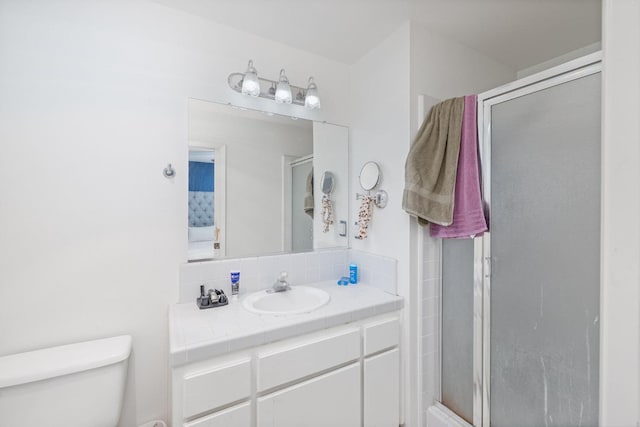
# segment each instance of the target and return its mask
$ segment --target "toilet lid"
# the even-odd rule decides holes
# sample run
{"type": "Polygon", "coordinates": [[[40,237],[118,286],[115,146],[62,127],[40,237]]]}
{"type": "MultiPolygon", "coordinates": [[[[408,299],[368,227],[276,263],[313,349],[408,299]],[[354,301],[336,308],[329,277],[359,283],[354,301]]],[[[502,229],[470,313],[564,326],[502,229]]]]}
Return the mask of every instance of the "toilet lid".
{"type": "Polygon", "coordinates": [[[115,337],[66,345],[48,348],[0,357],[0,388],[4,388],[97,368],[120,362],[128,358],[131,352],[132,340],[131,336],[126,335],[115,337]]]}

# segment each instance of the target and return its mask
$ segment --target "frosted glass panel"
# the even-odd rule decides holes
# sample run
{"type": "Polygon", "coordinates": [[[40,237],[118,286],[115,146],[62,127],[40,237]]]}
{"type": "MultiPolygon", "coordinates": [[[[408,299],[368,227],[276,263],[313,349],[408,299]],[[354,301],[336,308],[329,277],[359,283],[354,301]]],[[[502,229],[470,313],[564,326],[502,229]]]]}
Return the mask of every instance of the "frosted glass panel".
{"type": "Polygon", "coordinates": [[[441,402],[471,424],[473,419],[473,257],[474,251],[473,240],[468,239],[460,240],[452,240],[444,239],[443,243],[442,256],[442,342],[441,402]]]}
{"type": "Polygon", "coordinates": [[[600,159],[600,73],[499,104],[492,108],[491,233],[492,268],[491,289],[491,427],[596,426],[598,418],[599,335],[600,159]]]}

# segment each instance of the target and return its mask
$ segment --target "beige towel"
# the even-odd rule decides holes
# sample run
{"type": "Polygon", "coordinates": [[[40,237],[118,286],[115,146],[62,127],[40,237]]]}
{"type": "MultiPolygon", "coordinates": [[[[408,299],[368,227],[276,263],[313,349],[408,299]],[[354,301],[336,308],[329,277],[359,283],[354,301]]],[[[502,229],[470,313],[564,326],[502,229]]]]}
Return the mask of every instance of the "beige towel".
{"type": "Polygon", "coordinates": [[[312,218],[314,217],[314,191],[313,186],[314,182],[313,177],[313,168],[312,168],[306,179],[306,187],[304,201],[303,200],[304,208],[304,212],[312,218]]]}
{"type": "Polygon", "coordinates": [[[453,220],[454,194],[461,134],[461,130],[464,107],[464,97],[459,97],[446,100],[432,107],[409,151],[405,166],[405,188],[403,196],[403,209],[410,214],[416,216],[421,223],[430,222],[445,226],[450,225],[453,220]]]}

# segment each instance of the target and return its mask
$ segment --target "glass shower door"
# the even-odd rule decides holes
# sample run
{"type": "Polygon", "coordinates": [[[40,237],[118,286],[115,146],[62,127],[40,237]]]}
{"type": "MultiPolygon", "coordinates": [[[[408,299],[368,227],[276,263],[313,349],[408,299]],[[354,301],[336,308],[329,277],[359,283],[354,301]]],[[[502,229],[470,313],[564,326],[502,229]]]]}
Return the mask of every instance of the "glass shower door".
{"type": "Polygon", "coordinates": [[[490,423],[492,427],[598,426],[600,235],[600,73],[596,73],[491,105],[491,143],[490,196],[491,220],[490,247],[491,256],[490,349],[490,423]]]}
{"type": "Polygon", "coordinates": [[[473,287],[474,271],[474,242],[470,239],[442,239],[442,283],[441,296],[442,300],[441,331],[441,395],[440,402],[468,423],[473,424],[474,407],[473,403],[474,374],[473,370],[474,340],[473,334],[474,328],[474,291],[473,287]]]}

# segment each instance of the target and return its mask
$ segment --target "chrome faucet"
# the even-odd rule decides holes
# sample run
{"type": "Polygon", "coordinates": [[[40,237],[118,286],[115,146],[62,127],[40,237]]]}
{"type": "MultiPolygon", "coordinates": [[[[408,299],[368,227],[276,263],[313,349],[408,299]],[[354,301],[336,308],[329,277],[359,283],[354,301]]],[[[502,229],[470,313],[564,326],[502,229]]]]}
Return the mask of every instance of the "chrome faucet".
{"type": "Polygon", "coordinates": [[[282,271],[279,277],[268,292],[283,292],[291,289],[290,285],[287,281],[288,273],[284,271],[282,271]]]}

